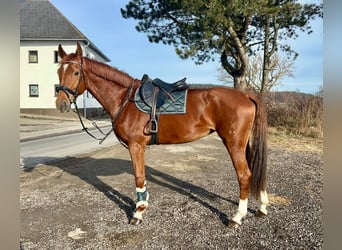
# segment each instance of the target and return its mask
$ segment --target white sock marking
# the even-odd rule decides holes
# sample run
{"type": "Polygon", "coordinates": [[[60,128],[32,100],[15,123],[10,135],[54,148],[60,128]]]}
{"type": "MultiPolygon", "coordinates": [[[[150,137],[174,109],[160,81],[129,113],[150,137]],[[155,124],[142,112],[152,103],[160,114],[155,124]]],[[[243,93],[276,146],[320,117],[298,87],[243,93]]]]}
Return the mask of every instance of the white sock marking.
{"type": "Polygon", "coordinates": [[[266,215],[267,214],[267,210],[266,207],[269,203],[268,196],[266,190],[262,191],[260,193],[260,204],[261,202],[259,210],[266,215]]]}
{"type": "Polygon", "coordinates": [[[240,225],[242,224],[241,221],[241,219],[247,215],[247,211],[248,199],[243,200],[241,199],[240,199],[237,213],[236,214],[236,215],[231,219],[235,222],[240,225]]]}
{"type": "Polygon", "coordinates": [[[136,187],[136,192],[141,192],[141,193],[146,191],[146,186],[142,187],[144,188],[140,188],[136,187]]]}

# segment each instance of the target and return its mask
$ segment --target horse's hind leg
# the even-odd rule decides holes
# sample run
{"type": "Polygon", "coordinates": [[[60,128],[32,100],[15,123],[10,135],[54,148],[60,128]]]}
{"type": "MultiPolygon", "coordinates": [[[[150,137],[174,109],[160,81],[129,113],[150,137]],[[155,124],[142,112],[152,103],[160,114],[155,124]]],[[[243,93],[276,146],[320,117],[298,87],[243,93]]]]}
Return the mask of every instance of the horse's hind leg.
{"type": "Polygon", "coordinates": [[[141,223],[143,219],[142,215],[148,207],[148,201],[149,195],[146,189],[145,169],[144,160],[145,159],[144,146],[137,143],[132,143],[128,145],[130,154],[133,164],[135,180],[136,185],[137,199],[136,208],[134,212],[133,217],[129,223],[133,225],[137,225],[141,223]]]}
{"type": "Polygon", "coordinates": [[[242,220],[247,214],[247,210],[249,190],[251,178],[251,172],[248,166],[246,155],[246,151],[245,151],[248,140],[246,133],[241,133],[235,129],[234,133],[228,133],[225,131],[218,131],[218,135],[222,138],[224,144],[229,153],[234,167],[236,172],[240,190],[239,202],[238,209],[236,213],[228,225],[230,227],[236,227],[242,224],[242,220]]]}
{"type": "Polygon", "coordinates": [[[259,217],[265,217],[263,216],[267,215],[267,210],[266,208],[269,203],[268,194],[267,196],[266,188],[265,190],[261,190],[260,195],[260,205],[259,209],[256,213],[256,216],[259,217]]]}
{"type": "Polygon", "coordinates": [[[230,227],[234,227],[238,226],[242,224],[242,218],[246,216],[247,214],[248,196],[249,192],[249,188],[251,177],[251,173],[247,163],[244,150],[240,149],[229,149],[229,153],[230,153],[233,164],[236,171],[240,189],[240,193],[238,209],[228,226],[230,227]]]}
{"type": "MultiPolygon", "coordinates": [[[[240,197],[239,202],[238,209],[236,213],[233,217],[231,222],[227,225],[230,227],[236,227],[242,225],[242,220],[247,214],[248,198],[251,180],[252,174],[248,165],[244,148],[244,143],[238,143],[235,141],[234,145],[228,143],[224,142],[230,154],[237,176],[239,184],[240,190],[240,197]]],[[[260,191],[260,205],[259,209],[256,213],[256,216],[261,217],[265,216],[267,213],[266,207],[269,203],[267,194],[266,189],[260,191]]]]}

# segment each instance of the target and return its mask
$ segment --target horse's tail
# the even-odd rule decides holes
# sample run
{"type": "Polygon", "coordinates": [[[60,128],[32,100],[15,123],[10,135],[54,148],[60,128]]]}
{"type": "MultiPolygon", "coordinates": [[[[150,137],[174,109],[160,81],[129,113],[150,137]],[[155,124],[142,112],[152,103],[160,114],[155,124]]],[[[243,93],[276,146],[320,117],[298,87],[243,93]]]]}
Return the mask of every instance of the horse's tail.
{"type": "Polygon", "coordinates": [[[250,100],[255,104],[256,108],[256,113],[252,133],[247,146],[246,152],[246,156],[248,164],[252,174],[250,190],[252,195],[258,199],[260,195],[260,191],[266,189],[266,179],[267,157],[267,119],[265,109],[261,102],[257,98],[250,96],[250,100]]]}

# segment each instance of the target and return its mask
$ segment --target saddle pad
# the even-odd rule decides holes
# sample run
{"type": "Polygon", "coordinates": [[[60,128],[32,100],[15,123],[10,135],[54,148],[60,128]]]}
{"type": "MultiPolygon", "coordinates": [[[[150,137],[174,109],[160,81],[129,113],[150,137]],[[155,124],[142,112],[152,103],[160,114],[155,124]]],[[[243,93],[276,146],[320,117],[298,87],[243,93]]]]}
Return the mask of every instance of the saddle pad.
{"type": "MultiPolygon", "coordinates": [[[[184,91],[178,91],[174,92],[171,94],[175,101],[175,102],[170,98],[168,98],[164,104],[155,112],[158,114],[185,114],[186,112],[186,108],[187,90],[182,90],[184,91]]],[[[152,110],[150,106],[146,105],[144,101],[141,98],[139,92],[140,87],[136,90],[135,95],[135,103],[138,109],[143,112],[146,113],[150,114],[152,110]]]]}

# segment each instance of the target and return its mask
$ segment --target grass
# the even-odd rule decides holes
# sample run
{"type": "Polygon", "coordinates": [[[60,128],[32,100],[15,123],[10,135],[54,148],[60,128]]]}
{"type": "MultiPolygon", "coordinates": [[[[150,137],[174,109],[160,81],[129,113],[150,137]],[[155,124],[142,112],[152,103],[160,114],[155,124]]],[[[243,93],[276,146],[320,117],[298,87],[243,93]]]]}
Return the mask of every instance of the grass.
{"type": "Polygon", "coordinates": [[[268,136],[269,147],[280,147],[285,148],[290,151],[294,151],[315,152],[322,152],[323,150],[323,138],[319,138],[307,137],[301,135],[297,135],[289,134],[286,130],[282,130],[272,127],[271,126],[268,130],[269,133],[268,136]]]}

